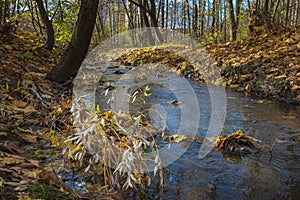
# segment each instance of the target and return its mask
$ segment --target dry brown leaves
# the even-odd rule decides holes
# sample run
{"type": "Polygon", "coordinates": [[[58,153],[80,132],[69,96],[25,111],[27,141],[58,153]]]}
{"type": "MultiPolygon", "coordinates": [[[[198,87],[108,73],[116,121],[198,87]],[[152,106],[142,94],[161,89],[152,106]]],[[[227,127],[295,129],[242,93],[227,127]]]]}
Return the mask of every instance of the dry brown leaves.
{"type": "Polygon", "coordinates": [[[254,94],[259,97],[273,99],[290,103],[300,103],[300,26],[294,26],[275,30],[270,33],[245,40],[230,42],[213,46],[207,46],[208,51],[214,56],[217,64],[220,68],[227,85],[250,94],[254,94]]]}
{"type": "Polygon", "coordinates": [[[33,181],[42,182],[66,190],[66,186],[62,182],[59,177],[53,175],[53,169],[39,164],[41,158],[45,159],[59,156],[61,153],[61,148],[53,149],[55,141],[62,141],[63,136],[56,133],[65,129],[70,122],[70,115],[68,112],[70,101],[68,97],[70,89],[61,87],[45,80],[45,76],[57,62],[62,51],[57,49],[50,52],[41,47],[43,45],[37,41],[40,39],[32,33],[24,32],[17,35],[12,34],[8,35],[0,34],[0,91],[1,93],[0,102],[0,166],[1,182],[3,186],[10,186],[14,187],[15,192],[23,192],[27,189],[25,185],[33,181]],[[54,116],[57,120],[53,120],[54,116]]]}

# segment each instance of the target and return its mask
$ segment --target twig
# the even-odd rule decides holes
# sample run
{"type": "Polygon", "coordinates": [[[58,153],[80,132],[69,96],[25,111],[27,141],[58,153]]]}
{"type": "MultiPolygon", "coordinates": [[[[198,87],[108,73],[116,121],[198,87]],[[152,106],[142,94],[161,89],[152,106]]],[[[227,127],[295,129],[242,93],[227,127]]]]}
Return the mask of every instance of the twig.
{"type": "Polygon", "coordinates": [[[282,132],[275,140],[270,148],[269,152],[272,153],[274,146],[275,146],[279,139],[283,134],[282,132]]]}

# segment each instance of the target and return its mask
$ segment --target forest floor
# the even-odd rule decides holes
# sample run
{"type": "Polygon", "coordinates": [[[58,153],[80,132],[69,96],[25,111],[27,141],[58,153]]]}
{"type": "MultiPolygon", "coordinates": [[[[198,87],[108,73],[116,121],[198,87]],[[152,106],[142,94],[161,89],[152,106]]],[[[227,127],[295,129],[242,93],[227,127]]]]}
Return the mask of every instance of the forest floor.
{"type": "MultiPolygon", "coordinates": [[[[67,145],[63,142],[72,132],[72,118],[69,111],[71,107],[71,92],[70,87],[53,83],[45,79],[46,75],[55,65],[62,54],[62,50],[56,49],[50,52],[42,48],[41,40],[31,33],[0,35],[0,127],[0,199],[29,199],[33,198],[50,199],[71,199],[77,196],[76,192],[71,191],[57,174],[61,167],[70,167],[70,163],[64,161],[61,151],[67,145]]],[[[271,33],[244,40],[215,45],[206,46],[207,51],[215,58],[215,63],[219,67],[223,80],[228,87],[263,98],[272,99],[296,104],[300,104],[300,27],[291,27],[286,29],[278,30],[271,33]]],[[[122,63],[134,65],[140,62],[160,62],[174,67],[176,72],[197,80],[202,79],[197,68],[189,64],[183,59],[173,55],[165,56],[171,52],[156,48],[144,50],[135,50],[117,59],[122,63]]],[[[99,187],[93,189],[99,191],[99,187]]]]}
{"type": "MultiPolygon", "coordinates": [[[[265,34],[243,40],[212,45],[207,45],[200,49],[196,49],[197,56],[200,57],[208,53],[219,70],[222,78],[214,81],[219,83],[222,82],[227,86],[236,90],[245,92],[245,94],[267,99],[280,101],[288,103],[300,104],[300,26],[282,29],[277,29],[268,34],[265,34]]],[[[200,60],[200,66],[195,66],[177,55],[172,54],[168,49],[162,46],[158,48],[135,50],[125,54],[116,60],[127,65],[139,65],[145,63],[155,63],[164,64],[174,68],[176,72],[186,77],[199,81],[206,81],[200,72],[211,73],[206,69],[202,69],[208,66],[201,66],[201,62],[206,63],[200,60]]],[[[183,54],[186,54],[185,50],[177,50],[183,54]]],[[[192,52],[188,52],[187,56],[191,56],[192,52]]]]}

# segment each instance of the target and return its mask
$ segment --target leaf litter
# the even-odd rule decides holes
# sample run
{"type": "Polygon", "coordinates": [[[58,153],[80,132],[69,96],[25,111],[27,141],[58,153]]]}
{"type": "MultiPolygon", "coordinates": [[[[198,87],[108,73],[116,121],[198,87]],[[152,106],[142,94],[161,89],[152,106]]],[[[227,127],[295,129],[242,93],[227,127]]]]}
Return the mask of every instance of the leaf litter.
{"type": "MultiPolygon", "coordinates": [[[[56,63],[63,50],[55,49],[51,53],[41,47],[40,39],[31,33],[25,31],[22,35],[0,35],[0,63],[1,77],[0,90],[1,94],[0,103],[0,175],[1,179],[0,184],[2,194],[8,194],[13,190],[17,192],[14,198],[18,195],[26,199],[28,183],[38,182],[59,188],[76,196],[76,192],[69,190],[63,181],[56,173],[63,167],[72,169],[72,159],[67,165],[63,160],[61,152],[67,145],[71,145],[71,155],[79,157],[82,146],[71,141],[68,143],[62,142],[74,134],[72,126],[73,121],[69,111],[71,107],[71,95],[70,88],[66,86],[60,86],[45,80],[45,76],[56,63]]],[[[300,103],[300,69],[299,50],[300,30],[299,26],[276,31],[259,37],[211,46],[205,46],[206,50],[212,55],[226,85],[231,88],[261,97],[292,103],[300,103]]],[[[135,66],[146,63],[152,63],[168,65],[177,73],[197,81],[206,82],[200,72],[199,67],[192,64],[163,48],[148,48],[131,51],[121,56],[117,61],[124,65],[130,65],[135,66]]],[[[249,151],[256,148],[256,141],[240,132],[218,138],[216,148],[229,154],[239,148],[249,151]]],[[[118,138],[120,149],[126,148],[125,142],[131,146],[130,142],[124,134],[118,138]]],[[[139,172],[135,171],[130,178],[135,182],[139,183],[143,182],[139,172]]],[[[107,191],[107,187],[90,185],[96,191],[107,191]]],[[[178,135],[172,142],[180,142],[185,139],[178,135]]],[[[181,103],[175,100],[171,104],[178,105],[181,103]]],[[[106,117],[113,125],[111,116],[106,117]]]]}

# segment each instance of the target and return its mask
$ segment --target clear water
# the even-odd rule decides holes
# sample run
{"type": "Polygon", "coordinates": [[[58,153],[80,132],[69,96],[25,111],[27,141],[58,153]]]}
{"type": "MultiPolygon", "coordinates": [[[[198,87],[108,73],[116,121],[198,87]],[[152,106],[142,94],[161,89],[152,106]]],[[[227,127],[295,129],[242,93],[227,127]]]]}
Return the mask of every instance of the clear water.
{"type": "MultiPolygon", "coordinates": [[[[244,156],[239,159],[231,160],[214,150],[209,153],[204,159],[200,159],[198,155],[201,143],[197,142],[193,142],[186,152],[177,160],[166,168],[165,182],[164,189],[159,188],[154,182],[147,192],[146,198],[143,192],[130,192],[127,198],[135,198],[142,199],[147,198],[174,199],[300,199],[300,107],[276,102],[268,102],[246,97],[239,93],[227,91],[227,115],[223,133],[231,133],[240,129],[246,134],[262,141],[262,143],[271,147],[273,144],[272,153],[265,149],[256,154],[244,156]]],[[[167,103],[175,98],[174,94],[167,89],[152,85],[152,95],[147,98],[147,103],[143,106],[161,105],[165,108],[167,115],[167,119],[168,131],[177,133],[179,117],[181,114],[180,107],[173,106],[167,103]]],[[[200,103],[200,118],[194,120],[199,120],[200,125],[197,135],[205,135],[210,118],[210,97],[207,88],[196,82],[190,81],[200,103]]],[[[97,92],[96,96],[103,109],[109,109],[109,107],[104,105],[108,98],[103,96],[104,90],[100,88],[97,92]]],[[[113,75],[109,77],[106,77],[105,81],[117,82],[119,75],[113,75]]],[[[119,69],[111,69],[111,73],[119,69]]]]}

